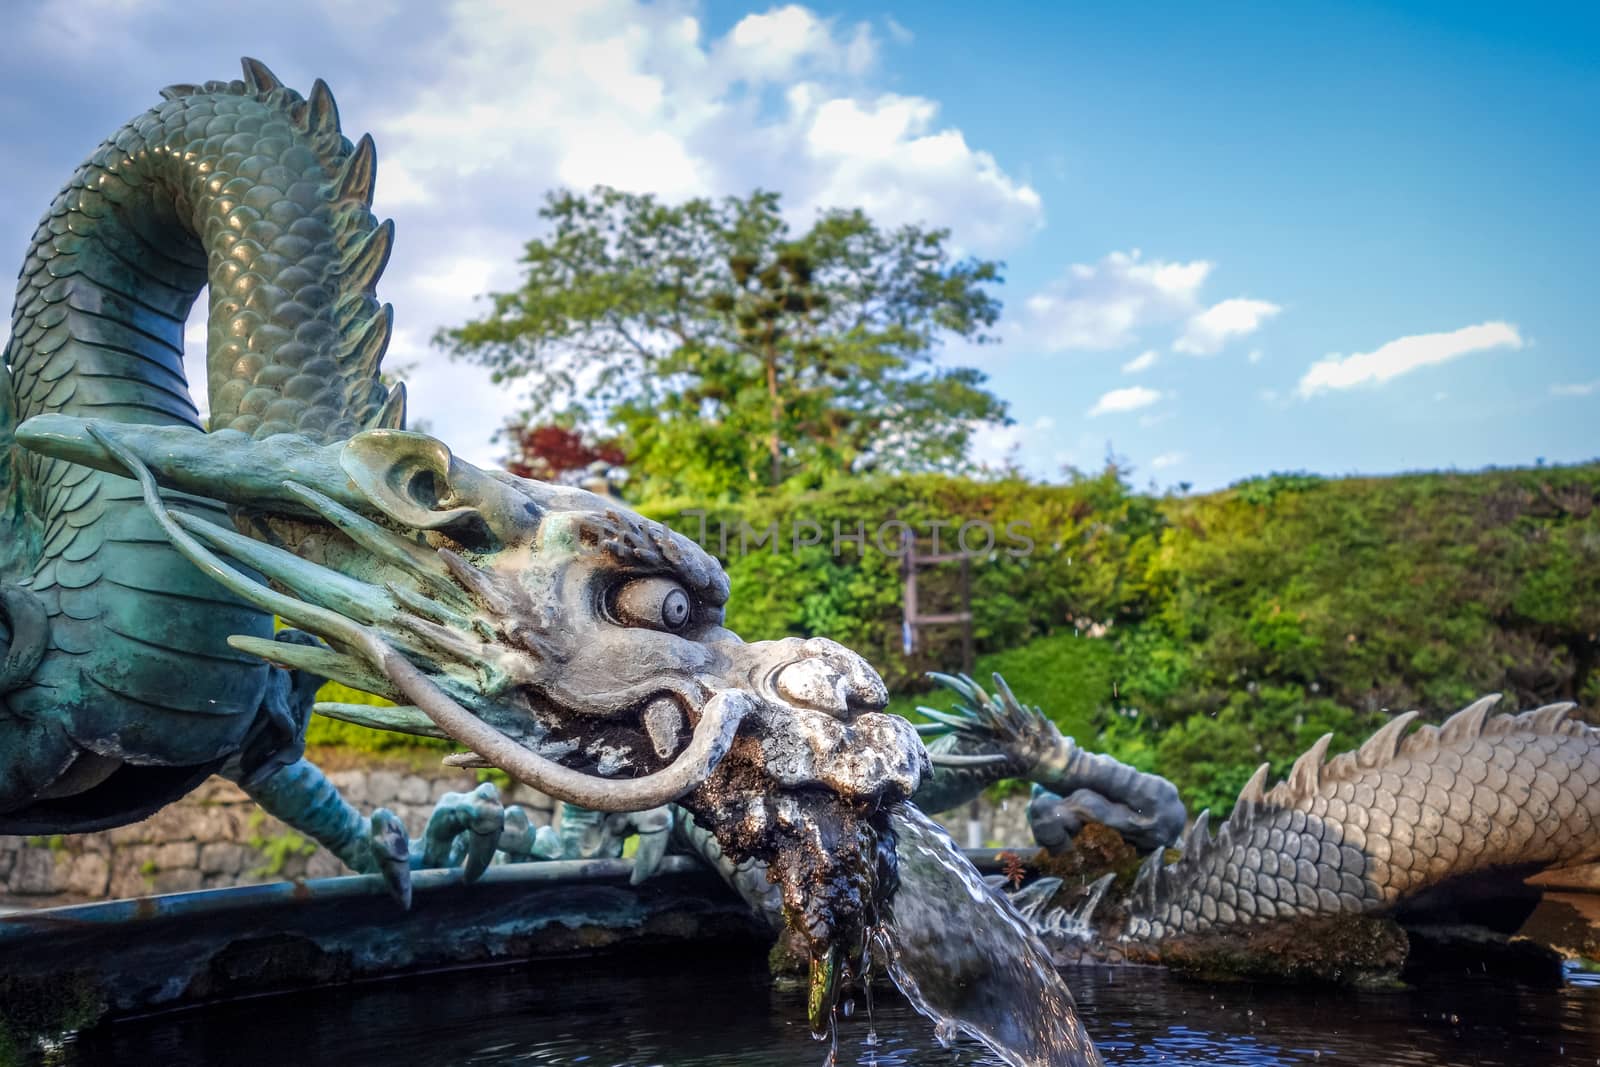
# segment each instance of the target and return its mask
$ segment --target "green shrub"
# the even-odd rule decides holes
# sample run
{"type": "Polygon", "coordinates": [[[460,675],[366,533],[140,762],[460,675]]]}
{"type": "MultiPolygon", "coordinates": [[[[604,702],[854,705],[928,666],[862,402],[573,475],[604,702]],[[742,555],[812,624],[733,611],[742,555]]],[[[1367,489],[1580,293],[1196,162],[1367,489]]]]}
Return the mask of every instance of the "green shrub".
{"type": "MultiPolygon", "coordinates": [[[[1435,719],[1486,692],[1504,691],[1509,706],[1576,698],[1592,711],[1600,698],[1600,463],[1570,467],[1338,479],[1281,473],[1192,497],[1138,495],[1115,468],[1061,485],[930,475],[841,479],[816,488],[715,506],[698,516],[685,501],[647,501],[640,509],[695,537],[727,566],[732,586],[728,625],[747,639],[827,635],[867,655],[888,681],[897,711],[950,706],[950,695],[933,690],[924,672],[960,668],[960,629],[927,627],[911,655],[902,649],[900,561],[869,543],[878,524],[895,519],[926,531],[941,521],[945,540],[967,520],[1026,531],[1032,552],[1014,555],[1003,540],[971,563],[971,597],[979,682],[1000,670],[1022,700],[1043,706],[1069,735],[1175,779],[1195,804],[1225,810],[1259,762],[1281,774],[1323,731],[1333,731],[1337,748],[1355,746],[1388,712],[1416,707],[1435,719]],[[844,536],[866,527],[868,548],[833,551],[834,524],[844,536]],[[776,523],[780,543],[760,539],[776,523]]],[[[417,747],[420,740],[317,719],[311,740],[375,750],[417,747]]],[[[945,565],[918,573],[924,611],[958,607],[957,567],[945,565]]],[[[322,699],[376,699],[329,689],[322,699]]]]}

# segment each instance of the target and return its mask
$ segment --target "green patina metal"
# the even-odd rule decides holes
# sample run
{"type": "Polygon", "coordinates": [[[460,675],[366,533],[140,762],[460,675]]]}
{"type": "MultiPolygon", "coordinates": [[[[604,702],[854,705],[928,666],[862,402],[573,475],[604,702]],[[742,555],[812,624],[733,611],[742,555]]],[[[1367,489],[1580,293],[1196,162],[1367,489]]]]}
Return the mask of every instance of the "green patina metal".
{"type": "MultiPolygon", "coordinates": [[[[190,306],[203,286],[210,285],[209,401],[211,425],[261,437],[290,430],[328,441],[401,412],[373,373],[392,318],[372,295],[393,229],[370,216],[372,142],[353,146],[343,137],[325,85],[305,102],[257,65],[246,64],[247,81],[173,87],[163,102],[114,133],[78,170],[41,220],[21,270],[8,348],[9,386],[0,402],[0,446],[10,446],[16,422],[46,412],[197,430],[201,423],[182,374],[182,331],[190,306]]],[[[220,590],[168,544],[131,481],[55,458],[4,447],[7,606],[31,597],[47,621],[44,655],[26,680],[11,678],[4,697],[9,720],[0,737],[0,804],[5,828],[90,829],[153,810],[246,749],[251,732],[269,728],[269,668],[226,645],[229,633],[271,638],[271,617],[220,590]]],[[[219,505],[189,499],[175,505],[188,514],[227,520],[219,505]]]]}
{"type": "Polygon", "coordinates": [[[392,814],[361,815],[300,752],[315,687],[324,677],[396,699],[397,709],[322,707],[364,724],[452,738],[465,748],[455,763],[495,766],[565,801],[616,814],[607,833],[647,829],[652,863],[672,823],[661,806],[676,801],[735,857],[771,862],[792,916],[818,945],[865,920],[888,806],[914,792],[928,761],[908,723],[886,713],[883,683],[861,658],[828,640],[745,643],[721,625],[728,578],[696,544],[601,497],[476,468],[427,435],[404,432],[404,393],[378,380],[394,314],[373,295],[395,232],[371,213],[376,161],[371,137],[348,141],[324,82],[303,98],[250,59],[241,80],[168,87],[163,102],[118,130],[75,174],[42,220],[22,268],[0,404],[0,565],[0,833],[48,833],[116,826],[150,813],[214,772],[236,779],[258,802],[362,871],[382,873],[403,899],[413,867],[458,861],[474,877],[502,845],[529,859],[558,851],[501,808],[492,786],[446,798],[420,842],[408,842],[392,814]],[[209,287],[206,433],[181,368],[183,322],[202,287],[209,287]],[[273,634],[275,614],[297,629],[273,634]]]}

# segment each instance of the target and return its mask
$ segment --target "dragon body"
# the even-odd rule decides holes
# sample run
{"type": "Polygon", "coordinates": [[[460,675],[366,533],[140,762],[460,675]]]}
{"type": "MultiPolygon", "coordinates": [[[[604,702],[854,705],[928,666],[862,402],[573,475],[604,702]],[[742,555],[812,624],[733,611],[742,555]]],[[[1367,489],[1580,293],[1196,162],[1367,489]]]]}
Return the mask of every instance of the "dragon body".
{"type": "Polygon", "coordinates": [[[1164,946],[1326,916],[1381,915],[1424,918],[1483,901],[1515,902],[1528,896],[1523,880],[1540,870],[1600,861],[1600,730],[1573,717],[1570,703],[1518,713],[1492,715],[1493,696],[1465,708],[1439,726],[1424,725],[1406,734],[1417,713],[1399,714],[1355,751],[1328,758],[1329,734],[1298,759],[1286,780],[1267,790],[1265,764],[1244,788],[1230,816],[1213,830],[1205,811],[1190,826],[1175,862],[1161,849],[1148,855],[1125,895],[1117,894],[1110,874],[1061,905],[1058,880],[1045,879],[1023,890],[1019,903],[1062,958],[1159,960],[1164,946]]]}
{"type": "MultiPolygon", "coordinates": [[[[1467,921],[1515,927],[1535,895],[1524,880],[1543,870],[1600,861],[1600,729],[1573,716],[1574,704],[1556,704],[1517,714],[1492,714],[1498,696],[1481,699],[1438,725],[1414,726],[1418,713],[1398,714],[1356,751],[1329,758],[1330,734],[1297,759],[1285,781],[1267,789],[1268,764],[1259,767],[1226,819],[1214,828],[1207,811],[1188,824],[1175,786],[1161,778],[1079,749],[1037,708],[1022,704],[998,675],[992,696],[967,677],[934,676],[962,698],[951,712],[926,709],[934,770],[913,798],[928,811],[952,808],[1003,777],[1035,782],[1029,819],[1039,844],[1062,859],[1089,821],[1109,827],[1146,856],[1129,882],[1113,872],[1068,887],[1059,876],[1037,877],[1008,895],[1062,961],[1155,962],[1177,941],[1187,950],[1279,924],[1295,925],[1335,916],[1393,916],[1405,921],[1467,921]]],[[[755,864],[725,858],[704,833],[680,821],[679,843],[709,859],[751,904],[777,921],[777,903],[755,864]]],[[[1004,892],[1009,878],[997,874],[989,884],[1004,892]]]]}
{"type": "MultiPolygon", "coordinates": [[[[10,447],[17,423],[42,413],[198,431],[201,423],[182,368],[183,327],[193,301],[209,285],[209,426],[261,438],[288,432],[326,443],[371,426],[399,424],[404,393],[389,394],[376,375],[393,316],[373,295],[393,231],[371,215],[373,149],[369,138],[354,146],[341,134],[332,97],[320,82],[308,100],[283,87],[260,64],[246,64],[247,80],[167,89],[164,102],[123,126],[81,165],[43,217],[23,262],[0,390],[0,479],[8,490],[5,571],[14,602],[33,598],[46,623],[12,638],[35,648],[37,664],[27,677],[8,678],[0,747],[0,831],[89,830],[150,813],[248,749],[253,734],[293,735],[282,708],[268,708],[269,667],[226,644],[230,634],[271,638],[272,617],[221,589],[172,547],[128,478],[10,447]]],[[[173,501],[185,514],[227,522],[219,503],[193,498],[173,501]]]]}
{"type": "Polygon", "coordinates": [[[374,295],[395,231],[371,213],[376,163],[371,137],[349,142],[324,82],[303,97],[250,59],[240,80],[168,87],[163,101],[116,132],[79,168],[43,218],[22,266],[0,395],[0,834],[76,832],[138,820],[218,771],[359,870],[380,871],[403,898],[409,867],[460,858],[471,877],[505,844],[534,859],[563,847],[501,809],[491,787],[449,799],[417,844],[384,812],[362,817],[300,753],[314,691],[324,677],[395,699],[396,707],[321,706],[321,712],[364,724],[456,740],[458,765],[493,765],[559,799],[612,814],[606,831],[643,830],[664,843],[670,824],[653,811],[679,803],[733,860],[768,863],[791,921],[821,960],[862,941],[861,926],[894,878],[887,809],[916,791],[928,759],[910,724],[881,712],[887,692],[866,661],[829,640],[745,643],[721,624],[729,583],[719,564],[691,541],[598,495],[475,468],[429,436],[404,431],[404,394],[378,379],[394,316],[374,295]],[[209,288],[206,433],[182,372],[182,326],[201,289],[209,288]],[[274,637],[274,615],[293,628],[274,637]]]}

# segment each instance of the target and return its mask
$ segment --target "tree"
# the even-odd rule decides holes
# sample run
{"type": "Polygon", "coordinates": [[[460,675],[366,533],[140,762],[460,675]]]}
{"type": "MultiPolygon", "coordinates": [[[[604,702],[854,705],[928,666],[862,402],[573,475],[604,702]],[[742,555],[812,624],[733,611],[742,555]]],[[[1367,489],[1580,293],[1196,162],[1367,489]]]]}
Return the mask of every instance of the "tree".
{"type": "Polygon", "coordinates": [[[952,470],[964,465],[974,426],[1007,419],[1004,404],[984,388],[985,376],[975,369],[935,366],[935,348],[946,336],[984,343],[1001,307],[987,288],[1000,282],[999,263],[952,256],[945,229],[879,228],[859,210],[826,211],[799,237],[792,236],[774,193],[672,204],[599,186],[589,194],[553,191],[540,212],[552,231],[526,245],[524,283],[516,292],[493,294],[490,313],[435,337],[451,354],[489,366],[497,381],[530,381],[530,424],[575,409],[592,432],[614,431],[645,491],[731,496],[801,477],[814,484],[832,470],[952,470]]]}
{"type": "Polygon", "coordinates": [[[513,451],[506,463],[506,469],[521,477],[572,484],[582,481],[597,465],[607,471],[624,466],[628,459],[615,442],[608,440],[591,440],[576,429],[555,423],[532,426],[514,421],[506,427],[504,435],[511,441],[513,451]]]}

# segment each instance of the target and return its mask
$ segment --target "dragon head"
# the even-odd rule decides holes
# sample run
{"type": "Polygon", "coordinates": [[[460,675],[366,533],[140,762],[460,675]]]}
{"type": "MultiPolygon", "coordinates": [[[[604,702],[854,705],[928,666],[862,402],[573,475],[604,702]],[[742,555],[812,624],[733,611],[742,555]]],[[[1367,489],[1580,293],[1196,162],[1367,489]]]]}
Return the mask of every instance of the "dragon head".
{"type": "Polygon", "coordinates": [[[238,648],[396,700],[397,708],[318,706],[321,711],[369,725],[452,739],[468,749],[450,762],[494,766],[556,797],[600,811],[638,810],[674,801],[689,809],[732,855],[765,860],[781,880],[789,918],[822,958],[843,938],[856,938],[876,896],[893,882],[893,849],[885,834],[887,807],[915,792],[928,758],[911,724],[882,712],[887,694],[877,674],[855,653],[824,639],[743,642],[723,625],[729,581],[719,564],[693,541],[602,496],[477,468],[426,434],[377,429],[325,446],[288,433],[257,441],[238,431],[200,432],[40,415],[19,428],[18,441],[37,452],[140,478],[151,510],[179,550],[241,597],[328,642],[326,647],[236,637],[238,648]],[[184,511],[184,493],[231,505],[237,529],[223,528],[184,511]],[[230,557],[267,581],[243,574],[221,557],[230,557]]]}

